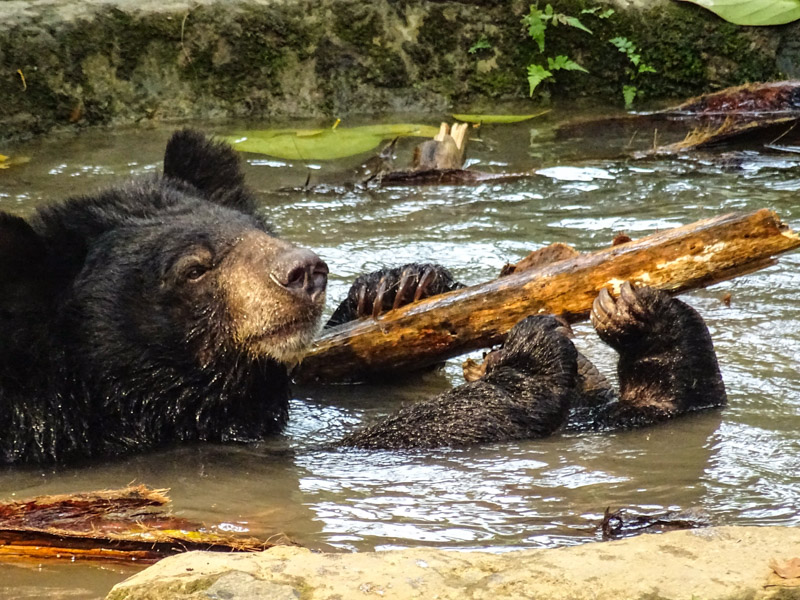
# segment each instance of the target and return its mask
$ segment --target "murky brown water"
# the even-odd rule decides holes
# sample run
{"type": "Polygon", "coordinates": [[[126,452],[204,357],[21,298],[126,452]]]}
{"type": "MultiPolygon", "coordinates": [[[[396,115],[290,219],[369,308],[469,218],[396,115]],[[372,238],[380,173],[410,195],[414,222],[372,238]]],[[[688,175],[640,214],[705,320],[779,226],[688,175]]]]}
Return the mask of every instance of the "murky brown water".
{"type": "MultiPolygon", "coordinates": [[[[297,388],[289,427],[281,438],[259,446],[186,447],[82,468],[12,469],[0,470],[0,497],[7,498],[123,486],[132,481],[170,489],[176,513],[225,528],[266,535],[282,530],[309,547],[350,551],[425,545],[447,548],[503,549],[565,545],[597,539],[596,527],[605,507],[631,507],[644,511],[698,508],[719,524],[800,524],[800,252],[767,270],[685,296],[704,315],[714,338],[730,401],[725,411],[686,418],[648,430],[613,434],[556,436],[550,439],[461,450],[406,453],[313,450],[319,442],[333,440],[361,420],[393,409],[403,402],[429,396],[460,382],[460,361],[452,361],[441,371],[374,386],[297,388]],[[728,291],[733,297],[729,308],[719,300],[728,291]]],[[[800,157],[739,154],[722,161],[707,157],[636,162],[618,157],[632,138],[629,130],[556,142],[550,128],[566,114],[555,112],[540,120],[511,126],[484,127],[469,153],[477,169],[517,171],[534,167],[578,166],[514,183],[473,187],[401,188],[344,193],[313,194],[273,191],[303,184],[310,168],[313,181],[356,167],[360,158],[310,165],[247,154],[249,182],[264,195],[264,207],[284,236],[317,250],[331,266],[330,310],[355,275],[383,266],[428,259],[450,266],[462,282],[476,283],[493,277],[504,263],[550,242],[563,241],[586,251],[606,246],[620,230],[634,237],[730,211],[771,207],[796,229],[800,228],[800,157]]],[[[105,186],[130,175],[156,170],[170,129],[92,132],[0,148],[1,153],[30,155],[31,163],[0,172],[0,209],[25,214],[39,204],[105,186]]],[[[98,598],[133,569],[48,565],[0,566],[0,598],[98,598]]],[[[613,369],[613,358],[587,325],[577,326],[577,344],[607,370],[613,369]]],[[[640,133],[633,144],[649,145],[650,131],[640,133]]],[[[439,116],[426,116],[422,122],[437,124],[439,116]]]]}

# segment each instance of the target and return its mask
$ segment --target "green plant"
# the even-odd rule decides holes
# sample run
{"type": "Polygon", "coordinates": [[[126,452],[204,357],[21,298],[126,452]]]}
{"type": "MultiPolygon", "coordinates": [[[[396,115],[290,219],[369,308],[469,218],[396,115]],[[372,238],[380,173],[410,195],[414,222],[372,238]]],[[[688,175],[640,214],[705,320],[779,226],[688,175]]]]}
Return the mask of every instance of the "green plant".
{"type": "Polygon", "coordinates": [[[486,37],[487,36],[483,36],[468,49],[469,54],[474,54],[482,49],[489,49],[493,48],[491,44],[486,37]]]}
{"type": "Polygon", "coordinates": [[[626,55],[633,68],[626,69],[629,80],[628,84],[623,85],[622,90],[626,108],[630,107],[640,92],[639,88],[635,83],[640,75],[644,73],[653,73],[658,72],[653,67],[643,62],[636,46],[633,42],[624,37],[615,37],[608,41],[613,45],[621,52],[626,55]]]}
{"type": "MultiPolygon", "coordinates": [[[[540,54],[544,55],[545,49],[546,32],[549,26],[555,27],[560,24],[579,29],[584,31],[591,35],[591,30],[584,26],[578,18],[561,13],[555,12],[551,5],[547,4],[543,10],[538,9],[538,5],[530,5],[529,13],[522,18],[523,25],[527,28],[527,32],[531,39],[537,44],[540,54]]],[[[532,97],[535,88],[542,82],[553,77],[555,71],[561,70],[589,72],[584,68],[564,54],[553,57],[546,57],[547,65],[532,63],[527,68],[529,87],[529,93],[532,97]]]]}
{"type": "Polygon", "coordinates": [[[600,19],[606,19],[610,17],[615,14],[615,10],[610,8],[601,12],[601,7],[598,6],[590,9],[583,9],[580,14],[589,14],[595,16],[600,19]]]}

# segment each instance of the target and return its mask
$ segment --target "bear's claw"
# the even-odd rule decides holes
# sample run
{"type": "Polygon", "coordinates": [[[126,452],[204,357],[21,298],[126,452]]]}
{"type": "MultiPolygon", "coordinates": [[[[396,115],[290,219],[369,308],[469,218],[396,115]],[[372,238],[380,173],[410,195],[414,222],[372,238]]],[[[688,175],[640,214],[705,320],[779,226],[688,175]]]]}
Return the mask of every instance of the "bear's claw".
{"type": "Polygon", "coordinates": [[[357,300],[354,318],[372,317],[376,318],[382,313],[420,300],[438,294],[453,288],[453,283],[448,281],[449,276],[443,268],[437,265],[420,265],[412,264],[404,267],[400,273],[388,271],[381,274],[376,284],[368,280],[354,283],[355,296],[357,300]],[[444,280],[439,282],[440,274],[444,280]]]}
{"type": "Polygon", "coordinates": [[[593,303],[590,318],[595,329],[606,328],[612,322],[613,316],[617,309],[615,301],[611,296],[608,290],[603,288],[593,303]]]}
{"type": "Polygon", "coordinates": [[[619,295],[615,299],[607,289],[603,289],[593,303],[591,314],[591,321],[598,334],[619,335],[648,320],[648,315],[653,311],[653,301],[658,295],[663,293],[646,286],[636,287],[627,281],[621,285],[619,295]]]}
{"type": "Polygon", "coordinates": [[[356,319],[368,317],[376,318],[383,313],[425,298],[464,287],[453,279],[452,275],[444,267],[434,264],[411,263],[400,267],[385,269],[358,277],[351,287],[346,298],[335,311],[325,327],[332,327],[356,319]]]}
{"type": "Polygon", "coordinates": [[[618,295],[615,299],[607,289],[602,290],[594,302],[591,313],[591,321],[598,335],[607,343],[616,349],[637,339],[641,342],[644,336],[653,341],[669,332],[662,330],[655,335],[652,324],[662,320],[664,311],[672,311],[674,299],[664,291],[647,286],[636,286],[626,281],[621,287],[618,295]]]}

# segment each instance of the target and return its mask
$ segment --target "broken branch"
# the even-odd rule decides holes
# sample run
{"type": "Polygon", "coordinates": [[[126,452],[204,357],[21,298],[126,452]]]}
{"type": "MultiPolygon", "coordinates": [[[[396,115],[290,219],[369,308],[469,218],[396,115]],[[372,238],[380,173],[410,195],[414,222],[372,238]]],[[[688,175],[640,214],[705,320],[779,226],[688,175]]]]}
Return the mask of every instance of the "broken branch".
{"type": "Polygon", "coordinates": [[[375,319],[364,319],[339,326],[323,333],[299,368],[298,378],[330,382],[362,379],[381,372],[409,371],[425,367],[469,351],[497,344],[514,324],[528,315],[543,313],[560,314],[573,321],[586,317],[600,289],[612,288],[615,292],[624,281],[629,280],[675,293],[706,286],[758,270],[774,263],[774,256],[800,246],[800,238],[767,209],[747,214],[729,214],[653,234],[644,238],[506,276],[492,281],[430,298],[389,312],[375,319]]]}

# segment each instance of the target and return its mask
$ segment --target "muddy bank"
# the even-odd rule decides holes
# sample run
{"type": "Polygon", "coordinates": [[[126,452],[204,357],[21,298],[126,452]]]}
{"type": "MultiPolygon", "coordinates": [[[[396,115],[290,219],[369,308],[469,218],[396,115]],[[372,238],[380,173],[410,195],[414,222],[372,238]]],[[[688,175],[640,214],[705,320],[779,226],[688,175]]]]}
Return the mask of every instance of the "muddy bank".
{"type": "MultiPolygon", "coordinates": [[[[0,3],[0,62],[2,75],[0,111],[0,139],[43,132],[60,127],[193,118],[316,116],[407,110],[442,111],[454,106],[490,107],[497,98],[527,98],[526,66],[534,60],[542,61],[519,21],[530,3],[521,1],[317,0],[178,0],[167,2],[127,0],[13,0],[0,3]]],[[[557,10],[580,17],[594,35],[564,26],[549,31],[546,55],[568,54],[591,72],[559,72],[555,81],[540,86],[533,101],[576,96],[615,98],[622,102],[621,86],[628,81],[627,58],[607,42],[613,37],[624,36],[638,44],[644,60],[659,71],[636,82],[647,98],[682,97],[703,90],[800,73],[800,27],[744,28],[727,24],[712,14],[688,3],[616,1],[616,13],[606,20],[580,11],[593,3],[583,0],[552,0],[557,10]]]]}
{"type": "Polygon", "coordinates": [[[800,529],[773,527],[724,527],[640,536],[617,542],[587,544],[569,548],[521,551],[506,554],[466,553],[421,549],[374,553],[340,554],[313,553],[299,548],[277,547],[263,553],[251,555],[231,555],[197,552],[168,558],[113,588],[107,600],[154,600],[226,598],[279,598],[311,600],[366,597],[407,599],[414,598],[512,600],[523,598],[576,600],[673,599],[708,598],[723,599],[800,598],[798,573],[781,569],[793,558],[800,557],[800,529]],[[789,577],[785,578],[775,573],[772,566],[789,577]]]}

